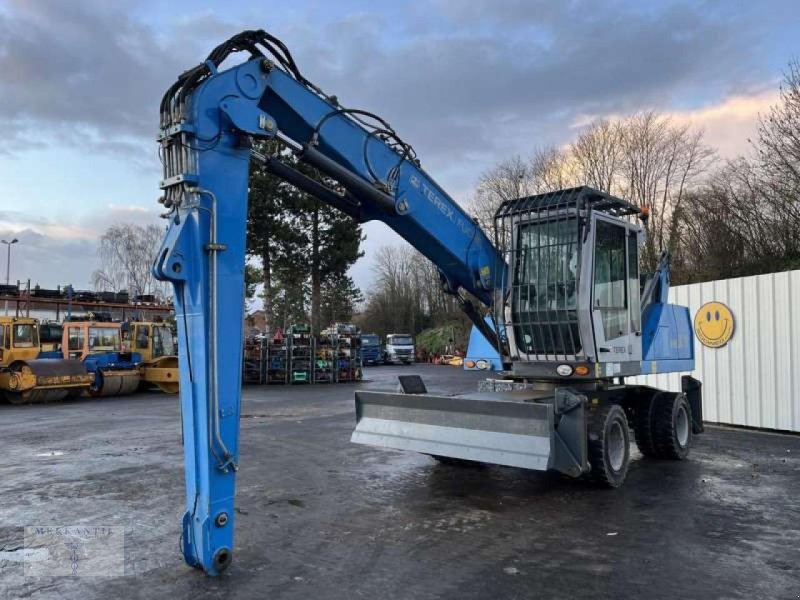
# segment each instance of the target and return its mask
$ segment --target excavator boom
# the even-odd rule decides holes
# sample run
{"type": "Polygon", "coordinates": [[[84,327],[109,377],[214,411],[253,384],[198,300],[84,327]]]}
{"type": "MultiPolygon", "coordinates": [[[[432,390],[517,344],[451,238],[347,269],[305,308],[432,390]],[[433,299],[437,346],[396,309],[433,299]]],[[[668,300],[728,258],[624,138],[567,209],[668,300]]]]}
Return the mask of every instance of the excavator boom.
{"type": "Polygon", "coordinates": [[[242,338],[245,243],[249,165],[255,159],[283,179],[346,212],[359,221],[381,220],[410,242],[438,266],[446,290],[457,295],[477,323],[484,324],[482,317],[463,296],[466,291],[488,306],[505,277],[505,262],[481,228],[422,169],[412,147],[401,139],[386,121],[364,111],[349,109],[305,79],[284,44],[264,31],[245,31],[217,47],[202,64],[182,74],[162,98],[160,142],[164,170],[162,202],[170,225],[154,264],[156,277],[173,283],[179,342],[180,383],[186,463],[187,509],[184,519],[183,549],[186,560],[214,575],[229,564],[232,554],[234,480],[238,459],[238,425],[240,392],[241,344],[221,342],[242,338]],[[256,140],[275,140],[338,185],[329,187],[305,177],[275,156],[263,156],[253,147],[256,140]],[[251,59],[226,70],[217,69],[233,52],[248,51],[251,59]]]}

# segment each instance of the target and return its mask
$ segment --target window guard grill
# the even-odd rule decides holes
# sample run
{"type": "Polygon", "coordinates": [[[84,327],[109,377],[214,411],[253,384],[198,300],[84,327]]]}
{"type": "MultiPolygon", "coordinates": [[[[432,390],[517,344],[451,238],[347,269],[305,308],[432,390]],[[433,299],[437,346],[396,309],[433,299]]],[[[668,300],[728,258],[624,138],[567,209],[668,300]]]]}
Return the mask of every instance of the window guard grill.
{"type": "Polygon", "coordinates": [[[496,304],[494,317],[508,337],[513,336],[517,352],[510,358],[534,361],[580,361],[586,358],[581,341],[578,320],[578,289],[580,278],[582,225],[593,209],[619,218],[637,214],[641,211],[632,204],[587,186],[583,186],[506,201],[495,212],[495,244],[506,260],[508,281],[501,282],[505,295],[504,302],[496,304]],[[509,303],[511,311],[505,310],[509,303]]]}

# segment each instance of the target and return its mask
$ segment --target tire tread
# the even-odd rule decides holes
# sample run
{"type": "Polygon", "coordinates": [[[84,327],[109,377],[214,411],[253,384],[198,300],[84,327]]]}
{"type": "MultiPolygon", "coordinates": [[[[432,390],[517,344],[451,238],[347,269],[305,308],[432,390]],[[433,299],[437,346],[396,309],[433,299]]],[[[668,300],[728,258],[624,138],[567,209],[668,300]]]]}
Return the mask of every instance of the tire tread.
{"type": "Polygon", "coordinates": [[[654,446],[657,458],[680,460],[687,457],[691,443],[692,435],[690,429],[687,447],[683,448],[677,443],[676,428],[674,416],[678,403],[683,403],[691,426],[691,409],[684,394],[661,394],[654,401],[653,419],[652,424],[654,446]]]}
{"type": "Polygon", "coordinates": [[[606,462],[605,453],[606,440],[605,433],[610,418],[615,414],[619,414],[629,439],[630,431],[625,411],[617,404],[609,404],[591,411],[588,426],[589,437],[588,442],[588,456],[591,468],[588,478],[606,487],[617,488],[624,482],[630,462],[629,453],[621,474],[615,476],[606,462]]]}

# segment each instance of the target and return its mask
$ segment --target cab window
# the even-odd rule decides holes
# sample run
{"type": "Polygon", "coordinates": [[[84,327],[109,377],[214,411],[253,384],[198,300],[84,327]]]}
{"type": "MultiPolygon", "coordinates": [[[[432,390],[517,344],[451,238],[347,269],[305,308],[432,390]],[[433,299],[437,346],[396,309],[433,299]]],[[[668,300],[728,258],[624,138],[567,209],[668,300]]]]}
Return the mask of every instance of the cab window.
{"type": "Polygon", "coordinates": [[[71,351],[82,351],[84,343],[84,332],[82,328],[78,327],[70,327],[68,337],[68,349],[71,351]]]}
{"type": "Polygon", "coordinates": [[[17,324],[13,326],[13,343],[15,347],[24,348],[37,347],[39,342],[36,325],[28,323],[26,324],[17,324]]]}
{"type": "Polygon", "coordinates": [[[136,339],[135,341],[137,349],[147,349],[149,344],[149,327],[145,326],[138,326],[136,329],[136,339]]]}
{"type": "Polygon", "coordinates": [[[171,329],[166,326],[155,326],[153,329],[153,358],[159,358],[165,356],[173,356],[176,354],[171,329]]]}
{"type": "Polygon", "coordinates": [[[638,241],[636,232],[628,231],[628,288],[632,332],[640,332],[641,328],[640,301],[639,271],[638,258],[638,241]]]}
{"type": "Polygon", "coordinates": [[[91,353],[106,352],[119,352],[121,349],[121,337],[119,328],[103,327],[89,327],[89,344],[91,353]]]}
{"type": "Polygon", "coordinates": [[[593,302],[594,308],[600,311],[606,339],[612,339],[629,333],[626,292],[627,288],[626,265],[626,228],[597,219],[597,225],[595,254],[593,302]]]}

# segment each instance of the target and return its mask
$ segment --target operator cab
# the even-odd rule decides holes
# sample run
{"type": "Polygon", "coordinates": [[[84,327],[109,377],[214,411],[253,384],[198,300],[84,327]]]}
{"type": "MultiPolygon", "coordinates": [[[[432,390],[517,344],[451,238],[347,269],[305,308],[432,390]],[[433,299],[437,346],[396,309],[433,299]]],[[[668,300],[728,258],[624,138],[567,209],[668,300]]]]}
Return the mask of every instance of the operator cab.
{"type": "Polygon", "coordinates": [[[642,327],[638,259],[642,228],[635,218],[641,209],[625,201],[585,186],[504,202],[495,215],[497,243],[506,256],[510,281],[505,287],[506,299],[501,314],[494,317],[504,323],[514,375],[522,377],[553,378],[597,378],[640,374],[642,358],[642,327]]]}

